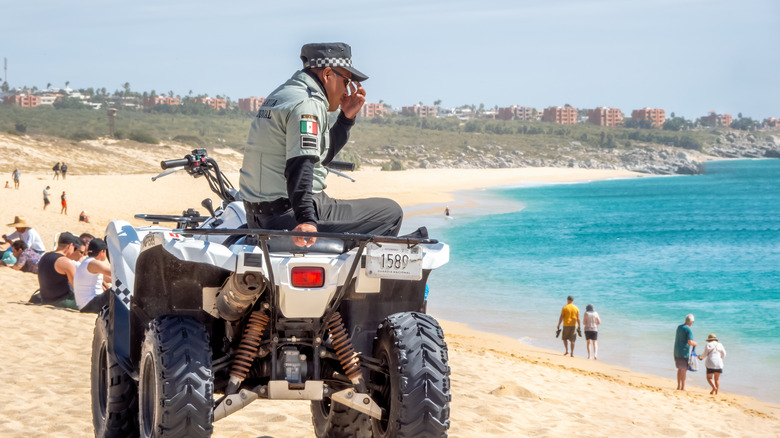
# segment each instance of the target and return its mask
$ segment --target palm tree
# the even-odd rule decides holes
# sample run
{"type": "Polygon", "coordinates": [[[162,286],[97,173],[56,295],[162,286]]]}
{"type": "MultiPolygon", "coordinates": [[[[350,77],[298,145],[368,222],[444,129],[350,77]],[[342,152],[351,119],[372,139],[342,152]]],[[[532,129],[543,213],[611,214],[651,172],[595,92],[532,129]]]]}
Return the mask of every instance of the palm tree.
{"type": "Polygon", "coordinates": [[[51,87],[51,83],[47,83],[46,89],[49,90],[51,87]]]}
{"type": "Polygon", "coordinates": [[[69,85],[70,81],[65,81],[65,88],[67,89],[69,85]]]}

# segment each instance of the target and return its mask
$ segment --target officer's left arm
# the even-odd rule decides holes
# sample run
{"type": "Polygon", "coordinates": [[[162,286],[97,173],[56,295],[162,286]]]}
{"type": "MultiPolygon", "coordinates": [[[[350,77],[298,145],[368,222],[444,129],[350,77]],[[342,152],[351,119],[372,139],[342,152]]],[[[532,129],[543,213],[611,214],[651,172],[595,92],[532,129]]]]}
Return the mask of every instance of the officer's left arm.
{"type": "Polygon", "coordinates": [[[339,115],[336,122],[330,130],[329,134],[330,136],[330,148],[323,164],[326,165],[334,159],[335,155],[339,153],[348,140],[351,127],[355,124],[355,120],[347,118],[342,111],[339,115]]]}

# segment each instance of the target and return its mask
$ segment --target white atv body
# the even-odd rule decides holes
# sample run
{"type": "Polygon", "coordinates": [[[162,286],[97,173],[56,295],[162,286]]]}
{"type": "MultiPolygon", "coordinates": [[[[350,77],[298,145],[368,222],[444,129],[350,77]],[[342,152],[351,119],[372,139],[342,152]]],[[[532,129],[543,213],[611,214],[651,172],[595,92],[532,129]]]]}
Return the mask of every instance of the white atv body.
{"type": "MultiPolygon", "coordinates": [[[[178,229],[159,226],[134,227],[121,219],[110,223],[105,233],[112,270],[112,298],[98,319],[93,344],[92,394],[96,436],[211,436],[212,423],[260,399],[310,399],[316,436],[446,436],[449,423],[449,370],[443,333],[434,319],[425,314],[428,274],[448,261],[449,246],[429,239],[318,233],[318,243],[307,249],[290,244],[293,233],[246,228],[243,204],[232,200],[221,186],[222,206],[206,219],[195,212],[167,219],[180,223],[178,229]]],[[[205,169],[220,170],[202,150],[185,159],[205,169]]],[[[153,216],[151,220],[167,220],[162,216],[153,216]]]]}

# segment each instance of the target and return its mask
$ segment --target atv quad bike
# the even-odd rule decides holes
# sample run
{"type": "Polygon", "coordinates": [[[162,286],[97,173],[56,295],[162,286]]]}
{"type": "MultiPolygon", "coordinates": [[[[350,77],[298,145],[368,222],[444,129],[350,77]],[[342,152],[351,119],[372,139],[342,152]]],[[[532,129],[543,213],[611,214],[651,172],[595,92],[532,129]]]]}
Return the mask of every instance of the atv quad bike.
{"type": "Polygon", "coordinates": [[[200,149],[178,160],[162,161],[163,175],[183,169],[195,177],[204,177],[222,201],[215,211],[209,198],[201,204],[210,212],[207,217],[190,208],[180,216],[136,215],[154,224],[137,228],[122,220],[112,221],[105,232],[112,272],[111,299],[96,320],[93,343],[91,382],[93,420],[96,437],[210,437],[214,423],[259,399],[309,400],[316,437],[446,437],[449,425],[450,384],[447,346],[438,321],[426,314],[426,280],[431,271],[449,261],[449,247],[420,233],[413,237],[393,237],[357,234],[309,233],[318,239],[310,248],[294,246],[291,238],[305,233],[247,228],[244,207],[216,162],[200,149]],[[177,222],[173,229],[157,225],[166,221],[177,222]]]}

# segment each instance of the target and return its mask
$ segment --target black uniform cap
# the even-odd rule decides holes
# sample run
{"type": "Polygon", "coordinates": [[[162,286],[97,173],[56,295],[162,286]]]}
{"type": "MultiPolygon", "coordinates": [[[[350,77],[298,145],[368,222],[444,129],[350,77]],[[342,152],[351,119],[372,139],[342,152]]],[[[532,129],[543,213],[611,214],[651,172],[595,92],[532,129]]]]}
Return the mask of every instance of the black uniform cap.
{"type": "Polygon", "coordinates": [[[341,67],[350,72],[352,81],[365,82],[369,77],[352,66],[351,51],[351,47],[345,43],[337,42],[335,43],[312,43],[302,46],[301,51],[301,59],[305,68],[341,67]]]}

